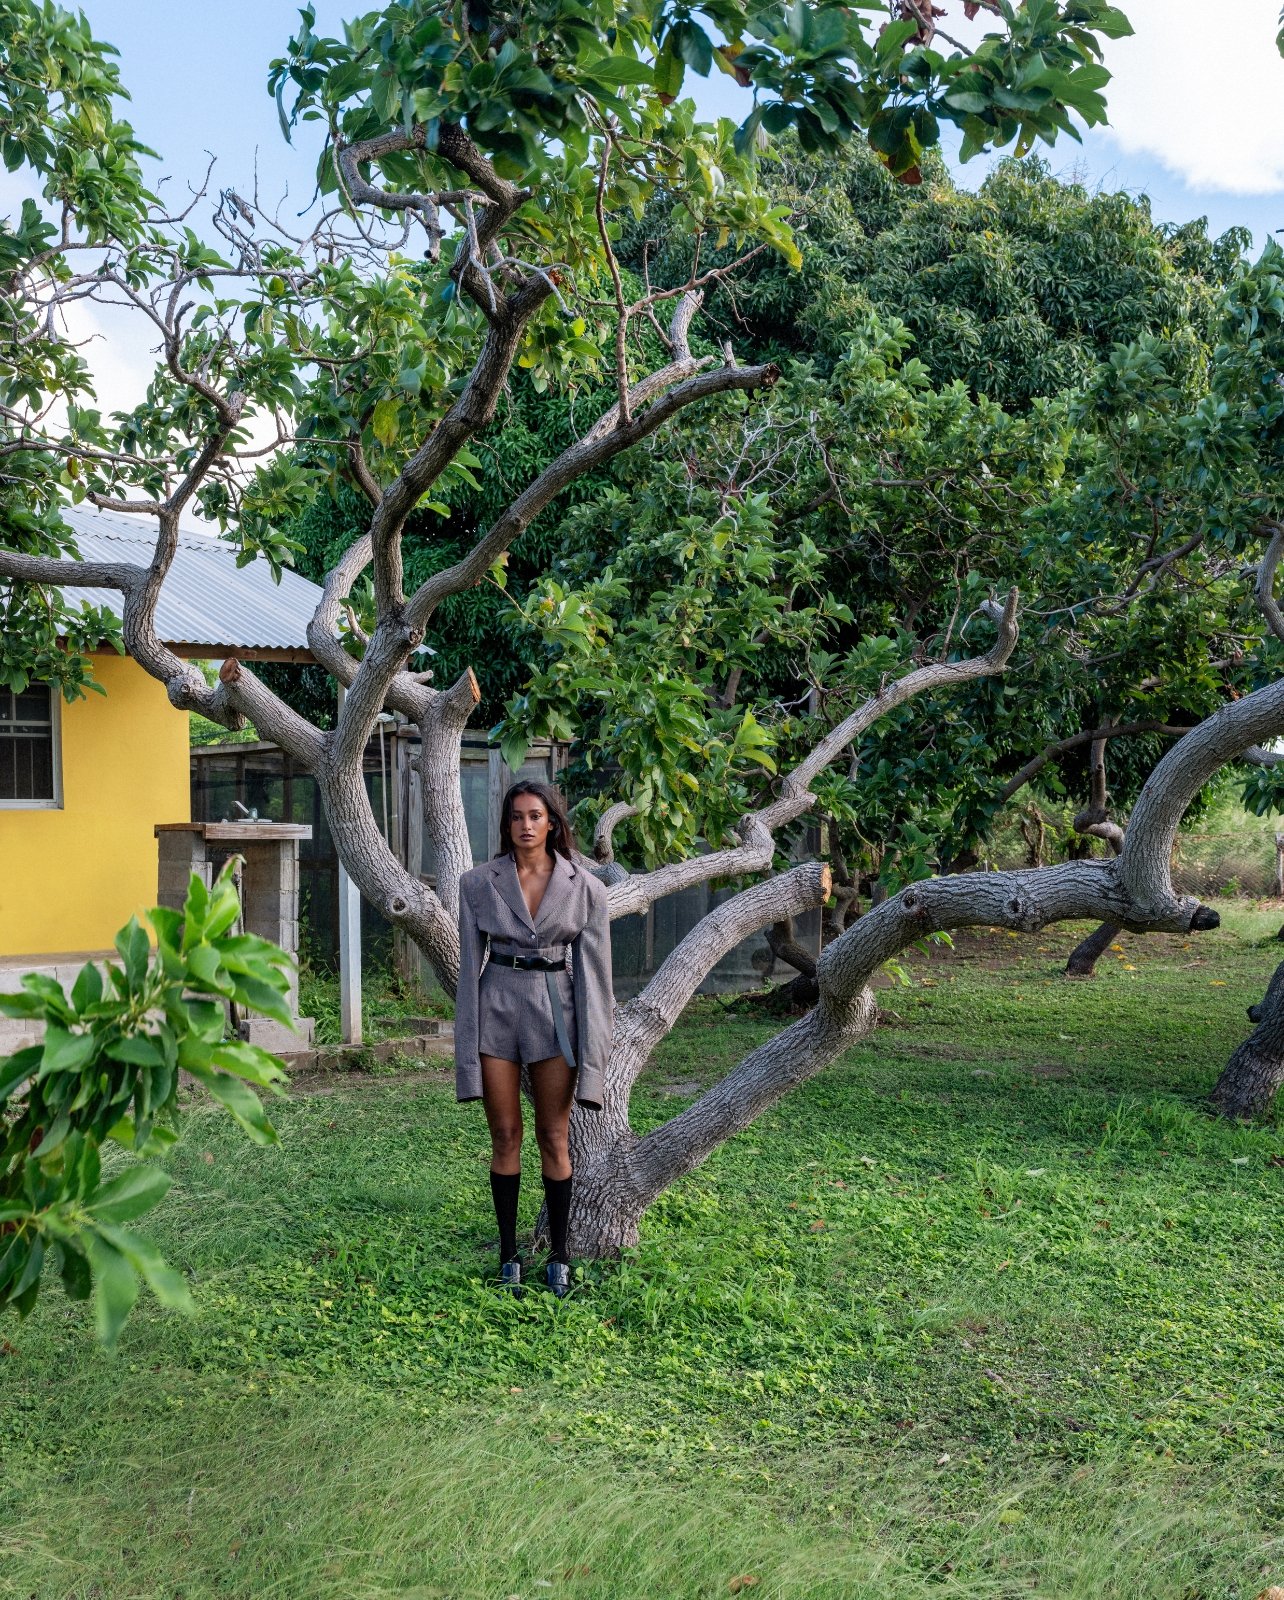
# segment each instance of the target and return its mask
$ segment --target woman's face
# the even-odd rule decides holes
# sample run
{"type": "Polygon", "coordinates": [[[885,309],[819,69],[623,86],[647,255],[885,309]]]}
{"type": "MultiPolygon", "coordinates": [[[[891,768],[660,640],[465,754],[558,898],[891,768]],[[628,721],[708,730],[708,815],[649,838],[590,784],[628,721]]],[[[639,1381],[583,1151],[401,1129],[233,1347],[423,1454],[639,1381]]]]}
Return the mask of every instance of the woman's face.
{"type": "Polygon", "coordinates": [[[536,795],[521,794],[512,801],[510,836],[513,846],[525,850],[532,850],[545,847],[551,830],[551,821],[546,807],[536,795]]]}

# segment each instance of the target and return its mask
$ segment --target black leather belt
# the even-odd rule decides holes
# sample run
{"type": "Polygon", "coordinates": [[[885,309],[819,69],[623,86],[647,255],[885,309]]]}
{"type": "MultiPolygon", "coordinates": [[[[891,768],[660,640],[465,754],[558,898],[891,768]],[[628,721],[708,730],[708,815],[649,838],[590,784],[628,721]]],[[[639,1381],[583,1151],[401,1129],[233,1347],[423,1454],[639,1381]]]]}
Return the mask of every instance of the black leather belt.
{"type": "Polygon", "coordinates": [[[567,961],[564,957],[556,960],[534,955],[508,955],[492,951],[489,958],[491,962],[501,966],[523,970],[534,970],[548,972],[565,970],[567,961]]]}

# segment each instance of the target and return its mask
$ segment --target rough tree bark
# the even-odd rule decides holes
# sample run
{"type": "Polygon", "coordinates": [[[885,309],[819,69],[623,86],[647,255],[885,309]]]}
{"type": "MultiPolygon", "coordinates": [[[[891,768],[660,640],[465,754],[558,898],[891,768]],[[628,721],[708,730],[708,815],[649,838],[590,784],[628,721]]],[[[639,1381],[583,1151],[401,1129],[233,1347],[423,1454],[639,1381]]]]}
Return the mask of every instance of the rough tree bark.
{"type": "Polygon", "coordinates": [[[1231,1118],[1248,1118],[1268,1113],[1284,1078],[1284,962],[1273,973],[1263,1001],[1247,1009],[1249,1019],[1256,1024],[1255,1029],[1233,1053],[1213,1090],[1212,1101],[1222,1114],[1231,1118]]]}
{"type": "MultiPolygon", "coordinates": [[[[1232,1054],[1214,1088],[1212,1102],[1223,1115],[1234,1118],[1256,1116],[1269,1111],[1284,1077],[1284,963],[1273,974],[1262,1002],[1248,1009],[1249,1018],[1258,1026],[1232,1054]]],[[[1284,526],[1270,525],[1271,538],[1257,572],[1255,590],[1257,601],[1272,633],[1284,642],[1284,617],[1274,596],[1274,579],[1284,548],[1284,526]]],[[[1253,764],[1272,766],[1284,762],[1284,755],[1254,746],[1243,752],[1243,759],[1253,764]]],[[[1279,846],[1281,836],[1276,834],[1278,876],[1279,846]]]]}

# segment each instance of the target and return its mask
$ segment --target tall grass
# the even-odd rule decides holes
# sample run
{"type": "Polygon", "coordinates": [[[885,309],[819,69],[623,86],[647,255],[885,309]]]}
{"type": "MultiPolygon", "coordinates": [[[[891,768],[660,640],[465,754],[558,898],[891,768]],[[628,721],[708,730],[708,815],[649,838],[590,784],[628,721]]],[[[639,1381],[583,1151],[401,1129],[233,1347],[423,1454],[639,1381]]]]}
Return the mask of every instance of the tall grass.
{"type": "Polygon", "coordinates": [[[1277,1539],[1264,1542],[1251,1508],[1238,1505],[1233,1475],[1104,1461],[1016,1480],[997,1474],[988,1506],[964,1511],[952,1507],[948,1471],[873,1471],[857,1449],[814,1463],[843,1486],[831,1511],[798,1511],[788,1493],[747,1492],[719,1478],[673,1484],[661,1469],[641,1476],[577,1458],[529,1411],[460,1410],[427,1426],[413,1414],[352,1391],[231,1398],[197,1408],[199,1434],[186,1407],[148,1420],[146,1437],[130,1447],[123,1384],[105,1418],[77,1430],[54,1492],[21,1474],[6,1477],[6,1515],[0,1531],[0,1594],[54,1600],[68,1597],[241,1596],[267,1600],[383,1600],[390,1596],[466,1600],[567,1595],[578,1600],[708,1600],[738,1592],[769,1600],[1030,1600],[1237,1599],[1254,1595],[1281,1562],[1277,1539]]]}

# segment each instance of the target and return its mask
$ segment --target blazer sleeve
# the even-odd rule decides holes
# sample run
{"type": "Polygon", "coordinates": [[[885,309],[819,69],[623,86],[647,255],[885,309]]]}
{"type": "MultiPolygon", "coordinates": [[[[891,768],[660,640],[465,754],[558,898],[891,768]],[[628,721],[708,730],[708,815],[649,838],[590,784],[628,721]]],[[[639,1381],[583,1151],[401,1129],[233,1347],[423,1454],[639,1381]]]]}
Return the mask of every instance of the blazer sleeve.
{"type": "Polygon", "coordinates": [[[454,1033],[457,1100],[466,1101],[482,1098],[482,1085],[479,1052],[479,992],[484,936],[479,929],[469,890],[461,884],[459,923],[460,953],[460,971],[456,1000],[454,1033]]]}
{"type": "Polygon", "coordinates": [[[611,1049],[614,1005],[612,981],[610,926],[605,889],[597,879],[589,876],[589,913],[585,926],[571,944],[577,1028],[578,1062],[576,1097],[584,1105],[598,1107],[602,1104],[603,1079],[611,1049]]]}

